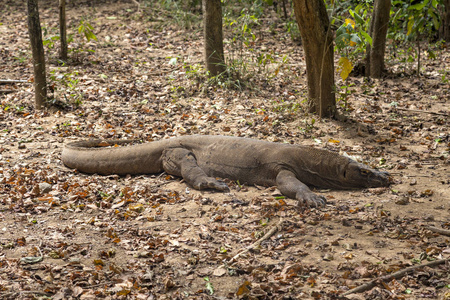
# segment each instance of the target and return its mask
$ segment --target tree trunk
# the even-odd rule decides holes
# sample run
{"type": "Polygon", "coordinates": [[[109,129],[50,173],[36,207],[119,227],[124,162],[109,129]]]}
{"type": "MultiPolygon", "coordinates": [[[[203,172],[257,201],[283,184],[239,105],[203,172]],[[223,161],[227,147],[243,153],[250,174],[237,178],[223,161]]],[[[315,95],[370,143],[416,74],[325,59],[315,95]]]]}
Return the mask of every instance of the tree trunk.
{"type": "Polygon", "coordinates": [[[442,25],[442,38],[448,43],[450,43],[450,0],[444,0],[444,5],[443,9],[441,27],[442,25]]]}
{"type": "Polygon", "coordinates": [[[366,53],[366,64],[365,73],[367,77],[377,78],[381,78],[383,72],[385,68],[384,59],[387,30],[388,30],[389,16],[391,4],[391,0],[375,0],[371,23],[370,25],[369,34],[372,38],[372,46],[368,45],[366,53]]]}
{"type": "Polygon", "coordinates": [[[286,0],[282,0],[282,4],[284,16],[284,18],[286,21],[288,17],[287,13],[286,4],[286,0]]]}
{"type": "Polygon", "coordinates": [[[206,68],[209,72],[210,76],[215,76],[224,72],[225,70],[225,66],[223,44],[222,21],[222,13],[221,0],[203,0],[203,4],[204,32],[204,51],[206,68]]]}
{"type": "Polygon", "coordinates": [[[40,23],[37,0],[27,0],[28,12],[28,27],[32,51],[34,72],[35,100],[35,109],[42,109],[45,105],[47,97],[46,70],[45,72],[45,60],[40,23]]]}
{"type": "Polygon", "coordinates": [[[64,0],[59,0],[59,12],[60,32],[60,43],[61,41],[60,58],[61,60],[66,61],[68,60],[68,49],[66,33],[67,33],[66,26],[66,1],[64,0]]]}
{"type": "Polygon", "coordinates": [[[310,111],[318,113],[320,117],[331,117],[335,115],[336,109],[335,95],[334,90],[335,86],[334,77],[334,63],[333,38],[325,5],[323,0],[294,0],[294,10],[301,36],[305,53],[308,89],[308,94],[310,101],[310,111]]]}

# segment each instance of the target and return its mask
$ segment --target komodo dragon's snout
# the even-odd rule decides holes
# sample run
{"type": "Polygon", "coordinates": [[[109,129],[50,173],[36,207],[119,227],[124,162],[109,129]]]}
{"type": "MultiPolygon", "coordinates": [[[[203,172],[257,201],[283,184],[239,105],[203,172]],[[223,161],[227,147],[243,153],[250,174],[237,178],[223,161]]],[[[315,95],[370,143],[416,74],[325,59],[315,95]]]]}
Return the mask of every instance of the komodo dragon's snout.
{"type": "Polygon", "coordinates": [[[356,161],[351,161],[343,172],[343,179],[341,182],[343,188],[347,187],[350,188],[361,187],[365,188],[372,187],[381,187],[388,186],[391,182],[391,178],[388,172],[380,171],[371,169],[360,163],[354,162],[356,161]]]}
{"type": "Polygon", "coordinates": [[[375,170],[334,152],[305,146],[276,143],[245,138],[218,136],[201,136],[185,136],[145,143],[118,147],[118,145],[125,145],[131,141],[117,140],[107,141],[95,140],[83,141],[67,144],[61,154],[64,165],[86,173],[96,173],[104,175],[115,174],[121,175],[132,174],[151,174],[165,171],[170,174],[183,177],[188,184],[197,189],[209,188],[228,192],[228,186],[217,178],[227,178],[251,185],[276,186],[283,195],[298,200],[299,205],[320,206],[326,204],[325,197],[312,192],[309,187],[346,189],[389,186],[390,182],[388,173],[375,170]]]}

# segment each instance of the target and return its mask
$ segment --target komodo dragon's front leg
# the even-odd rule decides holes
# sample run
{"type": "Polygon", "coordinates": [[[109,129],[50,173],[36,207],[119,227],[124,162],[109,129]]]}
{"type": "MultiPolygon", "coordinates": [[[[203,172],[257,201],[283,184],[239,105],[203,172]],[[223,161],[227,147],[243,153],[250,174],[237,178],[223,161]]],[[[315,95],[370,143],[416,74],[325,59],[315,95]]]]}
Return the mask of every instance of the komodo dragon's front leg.
{"type": "Polygon", "coordinates": [[[295,174],[288,170],[281,170],[278,174],[276,178],[276,182],[277,186],[281,193],[290,198],[296,199],[299,201],[299,205],[305,204],[309,206],[315,207],[322,206],[326,203],[325,197],[317,195],[310,190],[306,185],[296,178],[295,174]]]}
{"type": "Polygon", "coordinates": [[[162,161],[163,169],[169,174],[181,177],[190,185],[194,188],[199,190],[206,189],[214,189],[222,191],[229,191],[228,186],[223,182],[219,181],[212,177],[209,177],[198,165],[194,154],[190,151],[184,148],[169,148],[171,149],[164,150],[162,156],[162,161]]]}

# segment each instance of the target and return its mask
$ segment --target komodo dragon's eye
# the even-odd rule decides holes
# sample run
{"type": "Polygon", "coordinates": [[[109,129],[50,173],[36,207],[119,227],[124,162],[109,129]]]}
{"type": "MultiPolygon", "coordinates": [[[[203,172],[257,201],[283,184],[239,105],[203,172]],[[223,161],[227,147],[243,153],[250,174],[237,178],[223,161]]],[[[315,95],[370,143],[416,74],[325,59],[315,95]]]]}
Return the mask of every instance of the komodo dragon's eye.
{"type": "Polygon", "coordinates": [[[365,176],[368,176],[370,174],[369,170],[365,169],[361,169],[361,174],[365,176]]]}

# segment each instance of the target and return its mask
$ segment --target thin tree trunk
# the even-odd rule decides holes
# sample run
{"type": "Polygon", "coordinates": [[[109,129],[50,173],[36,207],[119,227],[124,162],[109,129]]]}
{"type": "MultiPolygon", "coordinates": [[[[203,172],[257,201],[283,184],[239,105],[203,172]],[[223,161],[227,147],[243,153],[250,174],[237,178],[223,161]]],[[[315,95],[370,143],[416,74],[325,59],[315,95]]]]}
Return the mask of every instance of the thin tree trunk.
{"type": "Polygon", "coordinates": [[[417,55],[418,59],[417,66],[417,76],[420,76],[421,60],[421,56],[420,39],[418,35],[417,42],[417,49],[418,53],[417,55]]]}
{"type": "Polygon", "coordinates": [[[369,34],[372,38],[372,46],[368,45],[366,64],[366,76],[369,76],[373,78],[381,78],[383,72],[385,67],[384,62],[384,58],[386,41],[386,37],[388,28],[390,7],[391,7],[391,0],[375,0],[373,13],[369,31],[369,34]]]}
{"type": "Polygon", "coordinates": [[[288,18],[286,6],[286,0],[282,0],[282,4],[284,16],[285,21],[287,18],[288,18]]]}
{"type": "Polygon", "coordinates": [[[442,16],[442,37],[446,42],[450,44],[450,0],[443,0],[444,4],[442,16]]]}
{"type": "Polygon", "coordinates": [[[59,12],[60,32],[60,43],[61,41],[60,57],[63,61],[67,61],[68,57],[68,49],[66,33],[67,33],[66,26],[66,1],[64,0],[59,0],[59,12]]]}
{"type": "Polygon", "coordinates": [[[334,75],[334,65],[333,38],[325,5],[323,0],[294,0],[294,10],[303,43],[305,53],[308,89],[308,94],[310,101],[310,110],[318,113],[320,117],[331,117],[335,115],[336,110],[335,95],[334,90],[335,86],[334,75]]]}
{"type": "Polygon", "coordinates": [[[224,72],[225,70],[225,65],[223,45],[222,20],[222,13],[221,0],[203,0],[204,35],[204,51],[206,68],[209,72],[210,76],[215,76],[224,72]]]}
{"type": "Polygon", "coordinates": [[[33,60],[34,75],[35,97],[35,109],[42,109],[45,105],[47,97],[47,90],[44,52],[42,40],[42,35],[39,16],[37,0],[28,0],[28,27],[32,51],[33,60]]]}

